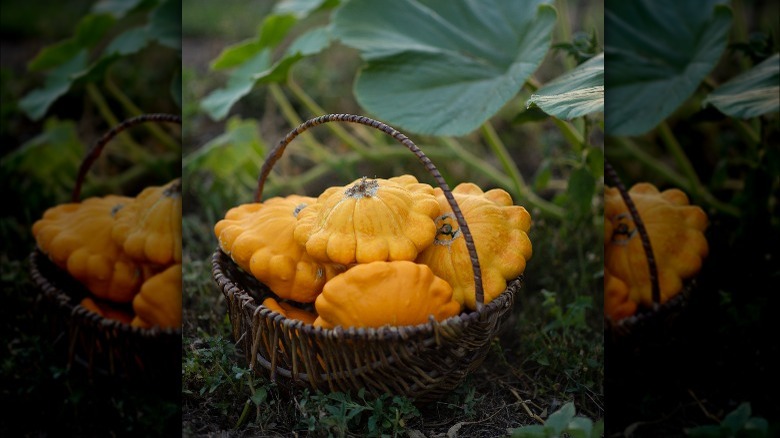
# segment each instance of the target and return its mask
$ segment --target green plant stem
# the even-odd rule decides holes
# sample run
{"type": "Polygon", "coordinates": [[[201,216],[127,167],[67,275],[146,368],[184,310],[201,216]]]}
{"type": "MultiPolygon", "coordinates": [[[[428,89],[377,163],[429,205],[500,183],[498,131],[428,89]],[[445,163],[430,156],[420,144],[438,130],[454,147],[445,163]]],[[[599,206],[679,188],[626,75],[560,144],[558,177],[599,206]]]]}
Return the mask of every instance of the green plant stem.
{"type": "MultiPolygon", "coordinates": [[[[585,140],[580,132],[568,122],[551,116],[551,118],[556,125],[561,131],[565,139],[574,147],[578,150],[581,150],[585,145],[585,140]]],[[[542,86],[537,79],[533,77],[529,77],[524,86],[529,89],[531,93],[536,91],[542,86]]]]}
{"type": "MultiPolygon", "coordinates": [[[[88,95],[96,106],[99,112],[108,125],[112,127],[117,126],[120,122],[110,109],[102,94],[94,83],[87,83],[85,87],[88,95]]],[[[136,163],[145,162],[152,157],[146,150],[133,140],[128,133],[124,132],[117,135],[125,145],[127,154],[130,158],[130,160],[136,163]]]]}
{"type": "MultiPolygon", "coordinates": [[[[563,0],[556,1],[555,6],[558,12],[558,19],[559,23],[556,27],[558,30],[558,37],[560,42],[571,42],[572,38],[570,19],[570,14],[568,6],[569,1],[563,0]]],[[[564,66],[567,71],[576,67],[576,61],[568,56],[564,56],[562,60],[564,66]]]]}
{"type": "Polygon", "coordinates": [[[738,119],[731,119],[736,129],[751,146],[752,147],[761,144],[760,134],[753,129],[747,121],[738,119]]]}
{"type": "MultiPolygon", "coordinates": [[[[107,74],[105,81],[105,85],[107,89],[112,95],[123,107],[132,116],[137,116],[142,114],[145,112],[135,105],[132,101],[114,82],[107,74]]],[[[178,150],[180,147],[180,142],[176,140],[165,132],[159,125],[152,123],[145,124],[145,126],[151,134],[167,147],[170,150],[178,150]]]]}
{"type": "Polygon", "coordinates": [[[582,134],[569,122],[551,116],[551,118],[554,123],[561,131],[563,135],[566,140],[574,149],[581,152],[586,145],[582,134]]]}
{"type": "Polygon", "coordinates": [[[667,122],[663,121],[658,127],[658,131],[662,141],[672,156],[685,177],[689,182],[688,186],[692,188],[697,194],[701,194],[704,189],[693,166],[671,130],[667,122]]]}
{"type": "MultiPolygon", "coordinates": [[[[622,150],[652,171],[655,175],[668,182],[672,185],[690,193],[698,193],[695,187],[691,185],[690,181],[673,170],[669,166],[649,155],[627,138],[617,137],[612,139],[622,150]]],[[[738,217],[739,213],[738,209],[731,205],[723,203],[714,198],[714,196],[705,190],[701,199],[710,206],[717,210],[732,216],[738,217]]]]}
{"type": "MultiPolygon", "coordinates": [[[[313,114],[317,116],[329,113],[317,104],[317,102],[308,95],[292,78],[288,78],[287,85],[290,90],[303,105],[313,114]]],[[[359,153],[367,153],[369,148],[359,141],[340,125],[335,123],[329,123],[327,126],[333,134],[351,148],[359,153]]],[[[363,127],[356,126],[357,129],[363,129],[363,127]]]]}
{"type": "Polygon", "coordinates": [[[545,214],[558,219],[564,219],[564,210],[560,207],[541,198],[532,191],[526,184],[519,170],[511,158],[509,153],[505,146],[492,126],[489,121],[482,124],[481,131],[486,141],[490,147],[497,156],[505,171],[512,180],[517,193],[532,205],[540,210],[545,214]]]}
{"type": "MultiPolygon", "coordinates": [[[[448,137],[442,137],[440,141],[448,148],[465,164],[482,175],[491,180],[503,188],[512,192],[515,192],[515,185],[511,179],[496,169],[483,159],[464,148],[459,142],[452,138],[448,137]]],[[[521,194],[513,193],[516,197],[521,194]]]]}
{"type": "MultiPolygon", "coordinates": [[[[293,107],[278,84],[270,83],[268,88],[274,100],[281,110],[284,117],[291,126],[299,126],[303,121],[293,107]]],[[[325,149],[315,138],[310,132],[304,132],[299,137],[306,146],[315,161],[327,161],[332,154],[328,153],[325,149]]]]}
{"type": "Polygon", "coordinates": [[[735,217],[740,216],[739,211],[735,206],[724,203],[720,201],[706,189],[699,179],[693,166],[665,120],[658,127],[659,134],[662,140],[689,182],[688,186],[696,196],[717,210],[735,217]]]}
{"type": "MultiPolygon", "coordinates": [[[[691,191],[687,180],[670,168],[664,163],[645,152],[628,138],[622,137],[615,137],[614,141],[622,150],[653,171],[653,174],[658,176],[675,186],[679,187],[687,191],[691,191]]],[[[605,151],[609,151],[610,148],[605,148],[605,151]]]]}
{"type": "MultiPolygon", "coordinates": [[[[367,157],[363,156],[353,151],[342,155],[335,159],[325,162],[321,162],[307,170],[294,176],[285,177],[283,182],[279,182],[273,174],[269,175],[269,179],[267,183],[267,197],[280,192],[283,188],[296,187],[303,187],[326,175],[333,170],[334,167],[348,167],[367,159],[379,162],[408,158],[412,156],[407,149],[388,147],[383,148],[373,152],[367,157]]],[[[426,151],[426,155],[432,158],[439,158],[444,159],[451,158],[451,154],[447,150],[428,148],[426,151]]]]}
{"type": "Polygon", "coordinates": [[[234,429],[238,429],[245,420],[248,414],[251,403],[251,402],[250,398],[244,403],[244,407],[234,427],[234,429]]]}

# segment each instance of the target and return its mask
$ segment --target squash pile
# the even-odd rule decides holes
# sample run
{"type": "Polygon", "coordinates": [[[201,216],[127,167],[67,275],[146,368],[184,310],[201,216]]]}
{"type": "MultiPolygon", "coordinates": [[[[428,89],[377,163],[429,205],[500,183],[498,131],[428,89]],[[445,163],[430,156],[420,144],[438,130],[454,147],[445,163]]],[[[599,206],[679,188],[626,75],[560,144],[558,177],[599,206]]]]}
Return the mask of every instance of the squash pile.
{"type": "MultiPolygon", "coordinates": [[[[474,276],[464,237],[442,190],[420,182],[411,174],[386,179],[362,177],[344,186],[330,187],[316,198],[294,195],[272,198],[260,203],[243,204],[229,210],[213,228],[221,249],[244,271],[269,287],[276,297],[267,298],[262,305],[286,317],[328,329],[336,328],[416,325],[428,322],[432,316],[437,322],[476,308],[474,276]]],[[[524,207],[514,205],[509,194],[500,188],[484,192],[473,183],[462,183],[451,191],[469,225],[482,269],[485,305],[506,290],[507,282],[521,275],[533,253],[528,233],[532,220],[524,207]]]]}
{"type": "Polygon", "coordinates": [[[58,205],[47,210],[41,218],[33,224],[32,230],[38,249],[56,265],[86,287],[90,294],[81,301],[82,306],[106,318],[113,319],[139,327],[177,328],[181,326],[182,235],[181,224],[181,179],[176,179],[163,186],[147,187],[135,197],[118,196],[92,197],[79,202],[58,205]]]}
{"type": "MultiPolygon", "coordinates": [[[[636,207],[648,234],[657,266],[661,305],[681,292],[685,280],[692,278],[700,271],[704,259],[708,253],[708,243],[704,234],[708,224],[707,214],[699,207],[690,204],[688,197],[679,188],[660,191],[653,184],[642,182],[631,187],[628,193],[636,207]]],[[[606,186],[604,195],[605,209],[605,268],[604,275],[605,299],[604,308],[605,316],[614,322],[636,314],[639,309],[653,306],[652,288],[647,259],[639,234],[630,213],[617,188],[606,186]]]]}

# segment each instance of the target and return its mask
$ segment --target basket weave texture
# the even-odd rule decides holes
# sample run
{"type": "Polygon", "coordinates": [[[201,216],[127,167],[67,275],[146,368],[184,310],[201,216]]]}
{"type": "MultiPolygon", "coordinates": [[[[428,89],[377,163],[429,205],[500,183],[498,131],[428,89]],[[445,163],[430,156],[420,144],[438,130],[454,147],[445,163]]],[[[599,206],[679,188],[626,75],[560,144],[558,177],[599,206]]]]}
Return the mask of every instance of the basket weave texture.
{"type": "MultiPolygon", "coordinates": [[[[218,247],[212,258],[212,276],[226,299],[234,338],[245,355],[250,368],[256,373],[282,383],[326,391],[354,393],[363,390],[370,395],[379,396],[386,393],[405,396],[418,402],[432,401],[441,398],[459,385],[465,377],[480,366],[514,303],[515,296],[523,285],[523,275],[508,283],[506,290],[488,304],[483,305],[481,277],[473,241],[456,203],[453,207],[463,232],[475,272],[477,310],[465,312],[440,322],[431,319],[428,323],[412,326],[371,328],[325,329],[287,318],[259,304],[267,297],[278,299],[269,288],[241,269],[218,247]]],[[[287,135],[271,153],[262,169],[255,201],[259,202],[265,178],[291,140],[308,128],[330,122],[360,123],[383,131],[409,148],[435,177],[451,204],[455,202],[444,180],[427,157],[404,135],[384,124],[365,117],[343,114],[332,114],[309,120],[287,135]]]]}
{"type": "MultiPolygon", "coordinates": [[[[87,288],[53,263],[48,256],[36,248],[29,256],[29,269],[31,278],[40,291],[37,301],[37,308],[48,317],[52,339],[56,350],[64,350],[67,368],[71,369],[74,365],[83,366],[91,377],[109,377],[147,384],[169,383],[172,377],[179,376],[181,372],[182,331],[178,328],[141,328],[103,317],[80,305],[81,299],[91,295],[87,288]]],[[[108,142],[122,131],[142,123],[153,122],[182,123],[179,116],[168,114],[144,114],[124,121],[102,136],[88,153],[80,167],[72,194],[72,202],[80,202],[82,184],[86,174],[108,142]]]]}
{"type": "Polygon", "coordinates": [[[328,329],[316,328],[297,320],[289,319],[258,304],[270,296],[278,299],[267,287],[240,269],[228,256],[218,249],[213,256],[213,276],[226,299],[234,337],[252,370],[273,380],[283,380],[300,386],[327,391],[356,392],[363,388],[370,394],[379,395],[385,393],[405,396],[420,401],[431,401],[439,398],[458,386],[464,378],[482,363],[493,340],[514,302],[515,295],[522,285],[522,278],[515,279],[502,294],[484,307],[482,311],[463,314],[444,321],[412,326],[372,328],[328,329]]]}
{"type": "Polygon", "coordinates": [[[131,379],[142,378],[146,381],[164,380],[180,374],[182,341],[180,329],[141,328],[103,317],[79,305],[80,300],[89,294],[86,288],[53,263],[42,252],[35,250],[29,256],[31,278],[40,291],[38,303],[40,310],[48,316],[52,336],[59,345],[66,341],[65,347],[68,369],[75,365],[84,366],[91,376],[108,376],[131,379]]]}

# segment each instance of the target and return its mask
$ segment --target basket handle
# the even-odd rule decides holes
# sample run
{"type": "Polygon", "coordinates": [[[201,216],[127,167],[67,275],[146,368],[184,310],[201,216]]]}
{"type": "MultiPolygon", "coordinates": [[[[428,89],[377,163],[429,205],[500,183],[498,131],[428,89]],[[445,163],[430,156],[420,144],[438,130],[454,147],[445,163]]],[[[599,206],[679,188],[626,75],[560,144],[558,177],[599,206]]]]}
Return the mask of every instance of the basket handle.
{"type": "Polygon", "coordinates": [[[660,305],[660,288],[659,284],[657,266],[649,237],[645,226],[631,197],[613,167],[605,159],[605,173],[616,187],[620,193],[623,200],[627,206],[638,231],[646,257],[648,264],[649,272],[651,283],[651,295],[655,309],[660,305]]]}
{"type": "Polygon", "coordinates": [[[456,218],[463,235],[473,268],[475,283],[475,297],[477,312],[481,311],[484,303],[484,292],[480,267],[476,250],[471,233],[460,209],[448,185],[433,163],[420,149],[415,143],[402,133],[386,124],[364,116],[345,114],[329,114],[310,119],[289,132],[270,152],[268,157],[262,166],[255,195],[255,202],[261,202],[264,184],[274,164],[280,159],[288,144],[299,135],[308,129],[328,122],[347,122],[365,125],[383,132],[399,142],[417,156],[419,160],[434,178],[442,190],[456,218]]]}
{"type": "Polygon", "coordinates": [[[123,121],[111,129],[98,140],[87,153],[80,166],[76,179],[74,188],[71,196],[72,202],[79,202],[83,183],[87,172],[99,156],[107,143],[120,133],[125,130],[142,123],[149,122],[166,122],[182,124],[182,120],[180,116],[171,114],[161,113],[152,113],[148,114],[143,114],[123,121]]]}

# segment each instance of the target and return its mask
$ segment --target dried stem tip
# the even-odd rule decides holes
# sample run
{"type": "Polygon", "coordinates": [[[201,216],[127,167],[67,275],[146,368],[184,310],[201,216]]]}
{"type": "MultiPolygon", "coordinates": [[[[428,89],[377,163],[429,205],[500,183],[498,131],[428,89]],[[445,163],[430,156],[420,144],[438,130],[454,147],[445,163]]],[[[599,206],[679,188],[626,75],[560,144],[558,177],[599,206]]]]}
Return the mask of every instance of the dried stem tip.
{"type": "Polygon", "coordinates": [[[345,190],[345,196],[357,199],[375,196],[377,191],[379,187],[379,183],[373,179],[369,179],[366,177],[362,177],[361,180],[352,186],[345,190]]]}

